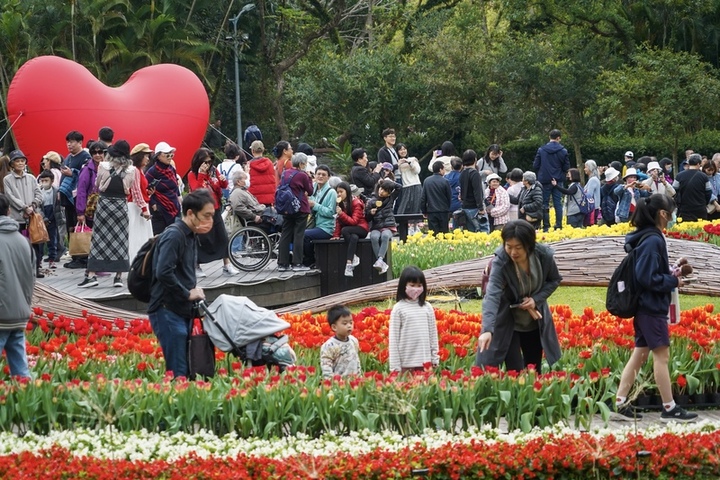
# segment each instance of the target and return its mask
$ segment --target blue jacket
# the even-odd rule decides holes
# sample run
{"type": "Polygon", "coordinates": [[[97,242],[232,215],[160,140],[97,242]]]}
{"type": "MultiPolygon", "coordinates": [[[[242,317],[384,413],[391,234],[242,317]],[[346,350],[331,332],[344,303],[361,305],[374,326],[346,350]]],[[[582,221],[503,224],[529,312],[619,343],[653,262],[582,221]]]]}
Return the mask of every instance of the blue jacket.
{"type": "Polygon", "coordinates": [[[616,186],[613,191],[618,201],[615,213],[615,218],[616,222],[625,222],[629,220],[630,216],[630,207],[633,194],[636,200],[640,198],[650,196],[651,192],[645,190],[641,190],[637,188],[633,188],[633,193],[632,196],[629,189],[624,188],[625,184],[624,183],[616,186]]]}
{"type": "Polygon", "coordinates": [[[542,184],[551,184],[553,178],[559,182],[565,179],[567,171],[570,169],[570,165],[568,153],[564,146],[558,142],[551,141],[539,148],[534,159],[533,168],[537,175],[537,181],[542,184]]]}
{"type": "Polygon", "coordinates": [[[666,317],[668,314],[672,290],[678,286],[678,278],[670,273],[666,242],[662,233],[655,227],[651,227],[641,230],[637,230],[627,235],[625,244],[638,249],[637,253],[635,269],[636,280],[642,292],[639,298],[638,313],[642,313],[666,317]],[[646,232],[651,234],[640,243],[637,243],[646,232]]]}
{"type": "Polygon", "coordinates": [[[451,197],[450,212],[453,212],[461,208],[462,206],[460,199],[460,182],[459,180],[461,171],[453,170],[445,175],[445,179],[449,182],[451,190],[451,197]]]}
{"type": "Polygon", "coordinates": [[[86,150],[82,150],[76,155],[69,154],[63,163],[70,168],[72,172],[72,176],[62,176],[60,182],[59,191],[67,200],[71,204],[75,204],[75,196],[74,191],[76,190],[80,172],[82,168],[91,158],[90,154],[86,150]]]}

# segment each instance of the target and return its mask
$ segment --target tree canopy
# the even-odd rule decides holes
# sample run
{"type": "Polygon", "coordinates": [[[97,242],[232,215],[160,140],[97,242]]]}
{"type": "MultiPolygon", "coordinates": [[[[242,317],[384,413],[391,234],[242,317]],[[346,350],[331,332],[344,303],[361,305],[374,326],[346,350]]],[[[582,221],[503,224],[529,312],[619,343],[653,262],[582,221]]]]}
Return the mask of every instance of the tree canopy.
{"type": "Polygon", "coordinates": [[[136,69],[159,63],[175,63],[193,70],[206,86],[214,117],[223,118],[226,131],[235,131],[234,41],[238,41],[243,119],[261,126],[269,145],[280,139],[314,144],[341,139],[373,151],[381,145],[381,129],[393,126],[415,156],[426,157],[445,140],[452,140],[459,149],[472,148],[482,151],[490,143],[502,143],[515,165],[529,165],[531,153],[551,128],[559,128],[578,165],[590,154],[601,161],[615,160],[627,149],[658,156],[674,156],[688,147],[711,155],[720,141],[720,120],[716,111],[720,54],[720,0],[681,2],[670,0],[512,0],[259,0],[238,19],[236,40],[231,20],[247,3],[231,0],[0,0],[0,84],[3,110],[10,80],[23,63],[37,55],[58,55],[80,62],[108,85],[121,85],[136,69]]]}

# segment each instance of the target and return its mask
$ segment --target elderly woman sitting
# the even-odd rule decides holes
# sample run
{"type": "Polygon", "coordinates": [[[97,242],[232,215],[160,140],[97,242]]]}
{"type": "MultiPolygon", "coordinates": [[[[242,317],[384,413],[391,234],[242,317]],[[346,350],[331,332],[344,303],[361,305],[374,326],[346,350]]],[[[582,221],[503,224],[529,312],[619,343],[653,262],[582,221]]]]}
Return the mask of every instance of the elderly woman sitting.
{"type": "Polygon", "coordinates": [[[266,207],[258,201],[256,197],[247,191],[247,181],[250,176],[245,172],[241,170],[234,172],[231,176],[231,180],[233,188],[229,198],[233,213],[246,222],[250,222],[260,224],[262,220],[261,216],[266,207]]]}

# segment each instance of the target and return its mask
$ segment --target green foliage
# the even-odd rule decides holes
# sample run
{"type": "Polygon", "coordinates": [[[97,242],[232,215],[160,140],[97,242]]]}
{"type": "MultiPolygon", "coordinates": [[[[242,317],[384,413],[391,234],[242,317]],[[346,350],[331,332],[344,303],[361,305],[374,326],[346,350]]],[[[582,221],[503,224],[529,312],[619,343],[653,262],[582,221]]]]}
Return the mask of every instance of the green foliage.
{"type": "Polygon", "coordinates": [[[675,151],[687,135],[691,135],[704,129],[716,127],[720,117],[715,106],[720,98],[720,81],[710,65],[703,62],[696,56],[686,53],[644,48],[632,57],[632,63],[616,70],[604,72],[600,78],[602,87],[607,93],[597,101],[610,134],[624,132],[652,139],[675,151]],[[703,98],[702,103],[697,100],[703,98]]]}

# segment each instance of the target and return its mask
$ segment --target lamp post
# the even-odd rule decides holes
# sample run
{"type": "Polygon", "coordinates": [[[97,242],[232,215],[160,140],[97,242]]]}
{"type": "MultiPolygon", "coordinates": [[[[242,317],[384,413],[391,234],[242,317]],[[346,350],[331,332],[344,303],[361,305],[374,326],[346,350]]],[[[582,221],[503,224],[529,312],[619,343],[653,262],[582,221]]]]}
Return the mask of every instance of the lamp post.
{"type": "Polygon", "coordinates": [[[244,6],[235,17],[229,20],[232,22],[234,29],[234,34],[233,38],[234,42],[234,53],[235,89],[236,111],[237,137],[237,145],[243,148],[242,139],[241,105],[240,96],[239,71],[238,40],[237,24],[239,19],[243,14],[248,12],[255,8],[255,4],[249,3],[244,6]]]}

